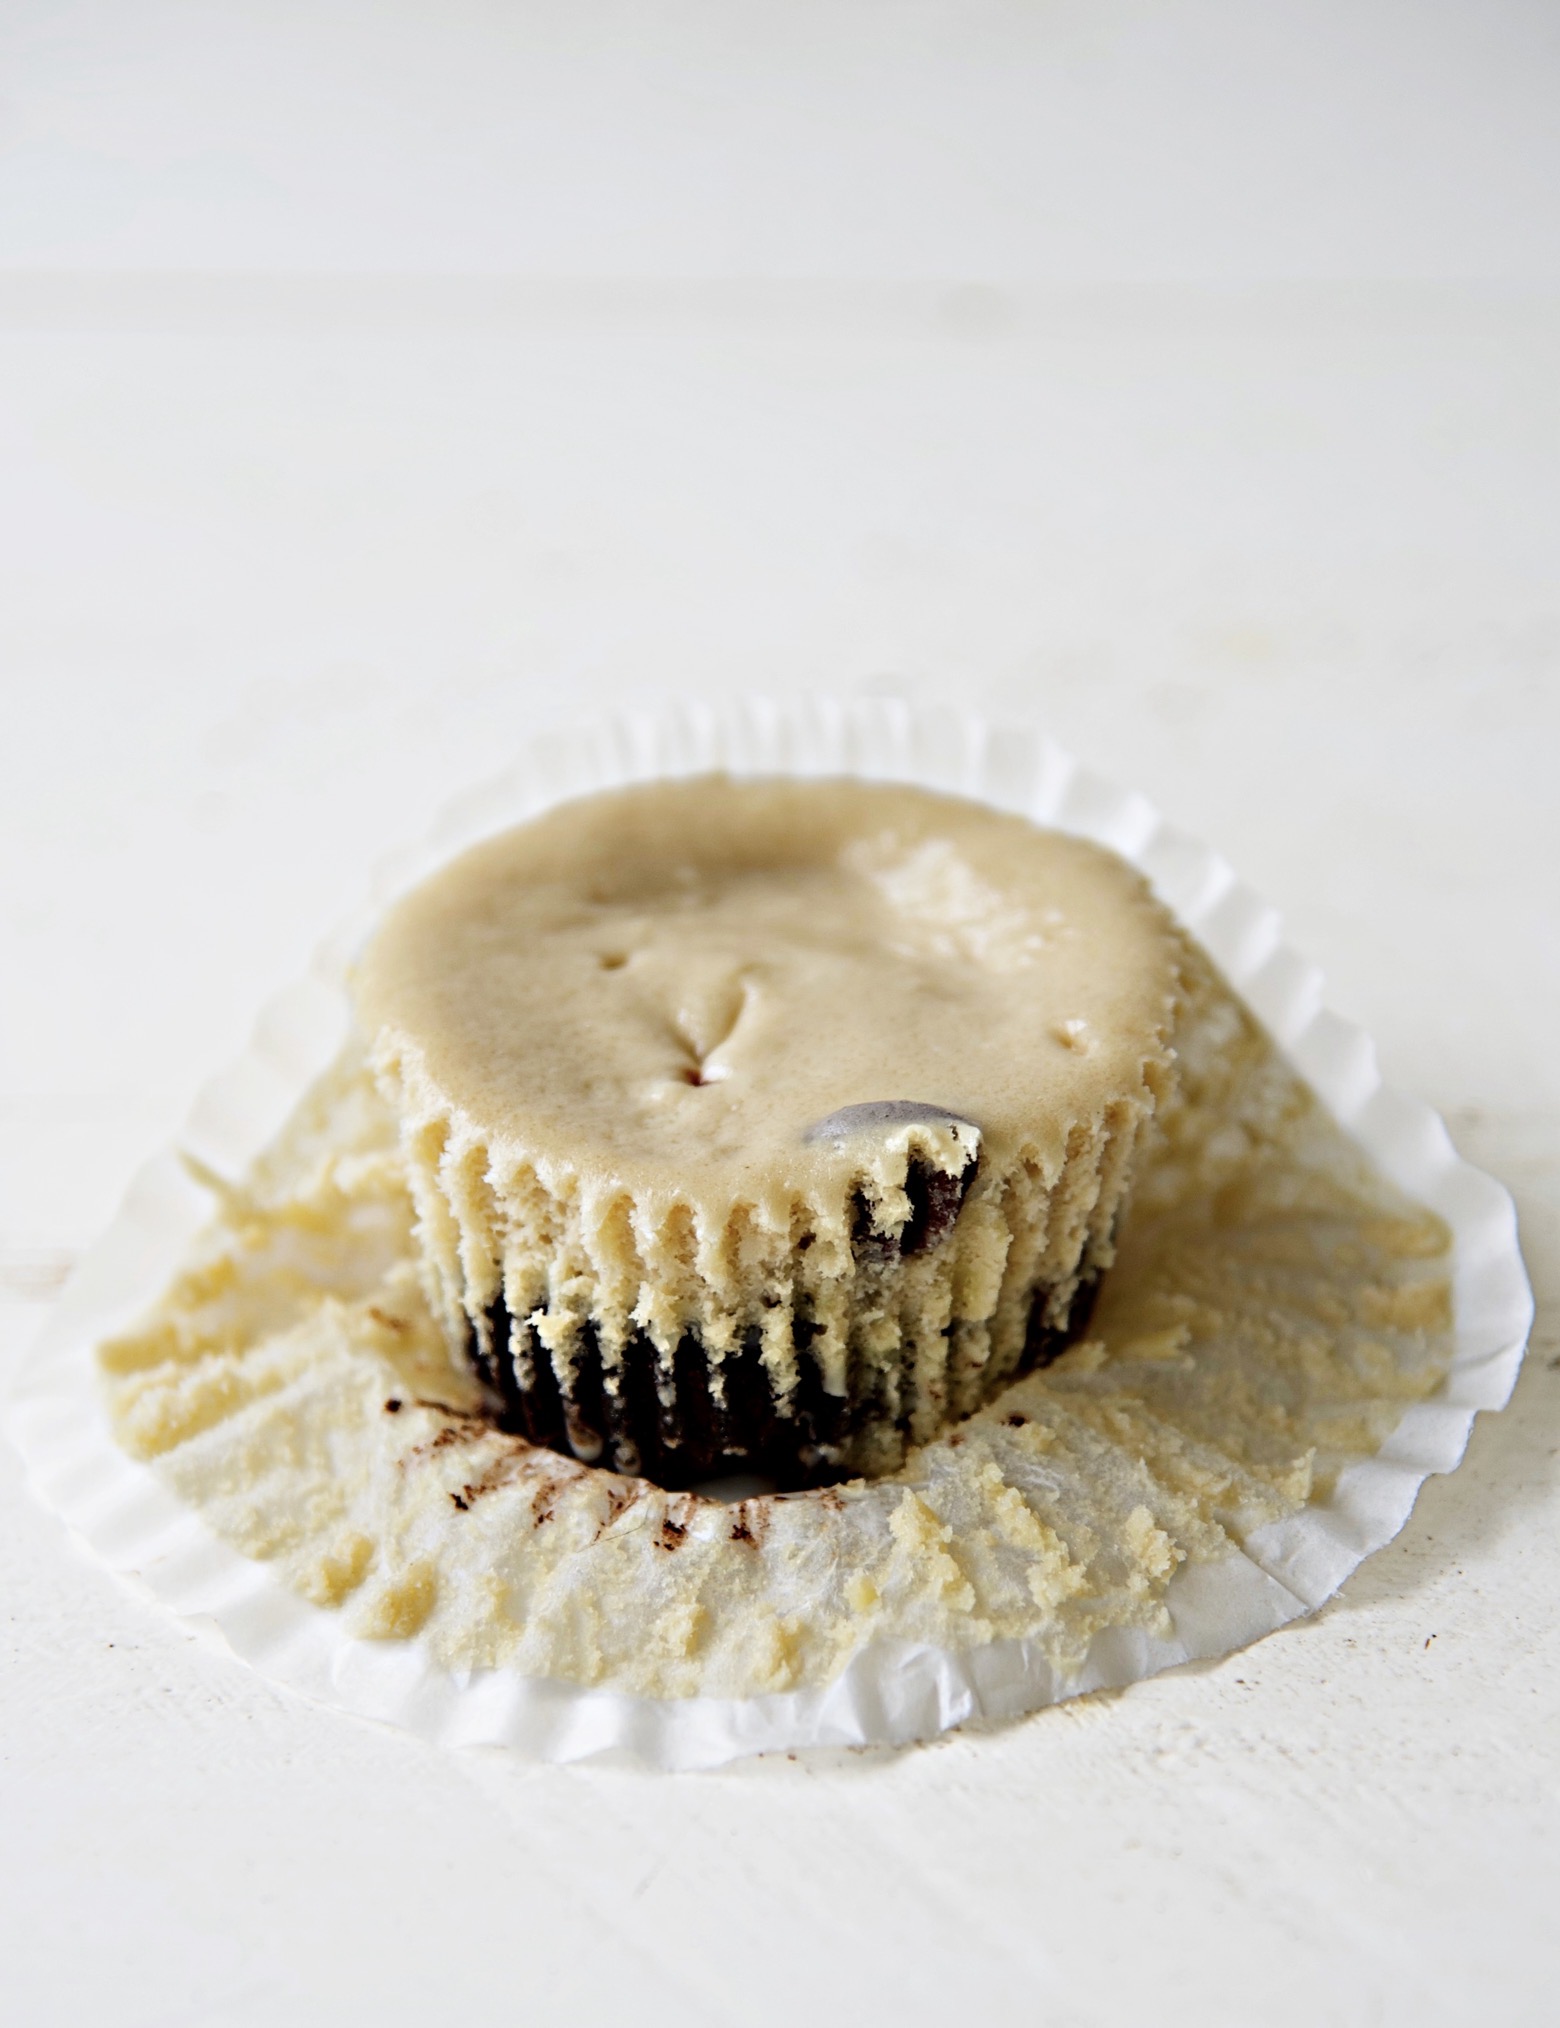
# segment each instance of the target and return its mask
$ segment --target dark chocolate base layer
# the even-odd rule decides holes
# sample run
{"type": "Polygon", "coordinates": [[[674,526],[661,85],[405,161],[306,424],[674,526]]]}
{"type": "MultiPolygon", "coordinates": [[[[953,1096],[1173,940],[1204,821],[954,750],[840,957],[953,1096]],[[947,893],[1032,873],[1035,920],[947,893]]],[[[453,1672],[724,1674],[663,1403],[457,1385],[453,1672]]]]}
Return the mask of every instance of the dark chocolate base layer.
{"type": "MultiPolygon", "coordinates": [[[[528,1324],[518,1327],[501,1300],[488,1311],[492,1350],[483,1355],[473,1332],[467,1356],[490,1393],[500,1427],[582,1462],[642,1477],[671,1490],[734,1475],[760,1475],[786,1491],[831,1484],[854,1475],[850,1462],[864,1433],[893,1421],[887,1405],[865,1392],[828,1395],[800,1329],[796,1341],[800,1380],[789,1401],[776,1402],[756,1337],[724,1361],[724,1400],[711,1394],[708,1362],[697,1337],[685,1337],[675,1354],[668,1400],[661,1395],[658,1357],[651,1342],[639,1333],[629,1342],[615,1389],[609,1390],[598,1346],[589,1332],[566,1393],[560,1386],[551,1360],[528,1324]]],[[[1049,1364],[1085,1329],[1097,1290],[1095,1277],[1081,1283],[1063,1327],[1044,1325],[1048,1291],[1037,1293],[1019,1373],[1049,1364]]]]}

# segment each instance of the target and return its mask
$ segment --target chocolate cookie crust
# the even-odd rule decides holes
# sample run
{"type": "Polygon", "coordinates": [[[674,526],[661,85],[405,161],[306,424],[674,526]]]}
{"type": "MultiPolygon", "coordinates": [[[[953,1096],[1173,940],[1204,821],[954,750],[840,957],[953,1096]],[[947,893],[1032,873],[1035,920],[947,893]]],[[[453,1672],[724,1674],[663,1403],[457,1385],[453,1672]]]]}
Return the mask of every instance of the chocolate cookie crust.
{"type": "MultiPolygon", "coordinates": [[[[882,1453],[884,1419],[871,1372],[843,1396],[829,1394],[804,1342],[797,1348],[798,1382],[787,1400],[777,1400],[756,1333],[723,1362],[723,1398],[711,1394],[709,1355],[692,1335],[677,1346],[668,1390],[662,1361],[652,1341],[637,1332],[621,1350],[616,1385],[609,1388],[600,1346],[588,1332],[565,1399],[553,1367],[531,1326],[516,1323],[500,1299],[489,1311],[486,1344],[473,1333],[466,1348],[469,1362],[493,1399],[499,1428],[584,1462],[608,1462],[672,1491],[756,1475],[782,1492],[831,1484],[849,1476],[846,1462],[867,1443],[882,1453]]],[[[1048,1365],[1086,1328],[1097,1293],[1097,1278],[1081,1280],[1061,1325],[1046,1323],[1049,1307],[1043,1292],[1034,1305],[1022,1355],[1010,1379],[1048,1365]]]]}
{"type": "Polygon", "coordinates": [[[893,1468],[905,1447],[979,1405],[1077,1322],[1079,1290],[1103,1271],[1138,1140],[1170,1078],[1183,946],[1141,879],[1107,851],[952,798],[864,783],[703,779],[589,797],[475,849],[399,904],[359,968],[358,1002],[381,1086],[400,1118],[427,1288],[455,1353],[483,1373],[516,1429],[580,1457],[679,1484],[738,1469],[797,1483],[893,1468]]]}

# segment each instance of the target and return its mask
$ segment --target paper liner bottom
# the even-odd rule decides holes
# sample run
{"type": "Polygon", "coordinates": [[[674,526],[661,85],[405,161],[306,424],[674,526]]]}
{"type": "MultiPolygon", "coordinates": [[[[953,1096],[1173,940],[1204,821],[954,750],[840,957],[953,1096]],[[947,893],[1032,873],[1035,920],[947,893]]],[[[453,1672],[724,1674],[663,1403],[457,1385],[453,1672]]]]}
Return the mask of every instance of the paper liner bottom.
{"type": "Polygon", "coordinates": [[[631,714],[536,738],[510,772],[452,805],[424,843],[384,868],[366,905],[322,950],[311,975],[267,1006],[246,1055],[202,1091],[179,1145],[221,1176],[238,1177],[335,1053],[347,1026],[346,969],[365,929],[391,899],[461,847],[571,795],[657,776],[705,772],[851,774],[969,795],[1111,846],[1141,869],[1186,929],[1199,940],[1322,1102],[1393,1183],[1442,1217],[1452,1234],[1454,1357],[1437,1393],[1408,1410],[1376,1454],[1342,1471],[1327,1497],[1249,1535],[1243,1551],[1180,1569],[1168,1587],[1169,1639],[1118,1629],[1096,1635],[1081,1672],[1059,1682],[1036,1642],[1002,1641],[960,1651],[883,1641],[864,1647],[830,1685],[777,1695],[657,1700],[498,1670],[457,1673],[438,1666],[416,1640],[368,1642],[347,1636],[338,1614],[309,1604],[227,1545],[112,1441],[97,1391],[92,1349],[155,1297],[207,1215],[207,1201],[171,1151],[140,1173],[114,1223],[78,1267],[14,1388],[10,1428],[36,1492],[107,1565],[189,1620],[209,1624],[259,1672],[315,1700],[452,1745],[493,1745],[560,1762],[613,1753],[665,1768],[711,1767],[747,1754],[817,1746],[899,1746],[977,1719],[1011,1719],[1068,1696],[1127,1685],[1178,1664],[1225,1655],[1317,1607],[1404,1525],[1424,1478],[1459,1464],[1476,1412],[1503,1407],[1517,1377],[1534,1310],[1508,1193],[1458,1156],[1437,1114],[1382,1082],[1370,1038],[1323,1006],[1321,975],[1283,943],[1279,919],[1213,851],[1165,825],[1145,799],[1089,772],[1034,728],[890,702],[809,700],[631,714]]]}

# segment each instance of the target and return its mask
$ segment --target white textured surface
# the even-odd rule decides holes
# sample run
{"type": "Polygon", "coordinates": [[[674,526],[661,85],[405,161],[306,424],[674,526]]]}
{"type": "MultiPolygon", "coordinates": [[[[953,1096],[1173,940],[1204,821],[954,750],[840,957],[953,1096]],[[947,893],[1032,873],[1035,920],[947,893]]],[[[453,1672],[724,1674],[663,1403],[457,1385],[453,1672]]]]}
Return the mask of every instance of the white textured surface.
{"type": "MultiPolygon", "coordinates": [[[[801,2004],[877,2021],[1341,2023],[1548,2023],[1560,1964],[1551,1914],[1560,1873],[1560,1092],[1560,797],[1560,406],[1554,11],[1544,6],[979,8],[851,15],[825,94],[805,36],[783,69],[674,8],[680,91],[597,92],[591,52],[536,71],[558,118],[527,161],[514,46],[484,50],[484,9],[457,9],[463,55],[419,63],[413,7],[355,52],[337,6],[317,64],[292,10],[17,5],[6,10],[0,272],[0,1244],[18,1296],[105,1226],[124,1183],[355,894],[364,866],[533,721],[664,689],[877,688],[1025,711],[1226,853],[1328,972],[1332,1002],[1376,1034],[1388,1076],[1444,1111],[1464,1152],[1514,1187],[1541,1313],[1517,1395],[1331,1607],[1241,1657],[915,1752],[665,1779],[445,1753],[297,1702],[173,1625],[75,1554],[0,1453],[0,1913],[7,2017],[37,2024],[564,2019],[622,2005],[647,2022],[790,2021],[801,2004]],[[576,204],[556,130],[622,151],[576,204]],[[643,279],[560,289],[544,224],[565,213],[582,272],[643,279]],[[336,281],[352,250],[402,281],[336,281]],[[133,270],[221,268],[230,281],[155,281],[133,270]],[[418,280],[437,261],[498,280],[418,280]]],[[[38,1326],[36,1303],[0,1308],[7,1365],[38,1326]]]]}

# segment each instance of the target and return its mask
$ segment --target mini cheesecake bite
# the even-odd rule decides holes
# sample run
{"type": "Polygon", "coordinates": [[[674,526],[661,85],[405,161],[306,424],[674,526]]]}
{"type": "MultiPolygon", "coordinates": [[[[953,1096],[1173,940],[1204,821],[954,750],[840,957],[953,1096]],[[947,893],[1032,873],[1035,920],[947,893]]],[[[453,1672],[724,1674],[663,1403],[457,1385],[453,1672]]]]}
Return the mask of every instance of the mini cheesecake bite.
{"type": "Polygon", "coordinates": [[[881,1472],[1067,1343],[1088,1313],[1147,1123],[1171,1085],[1185,946],[1142,879],[1109,851],[952,797],[857,782],[708,778],[625,789],[563,805],[468,852],[399,903],[359,963],[355,994],[378,1085],[396,1114],[416,1213],[421,1276],[454,1358],[480,1375],[503,1424],[539,1444],[674,1488],[746,1472],[792,1487],[881,1472]]]}

